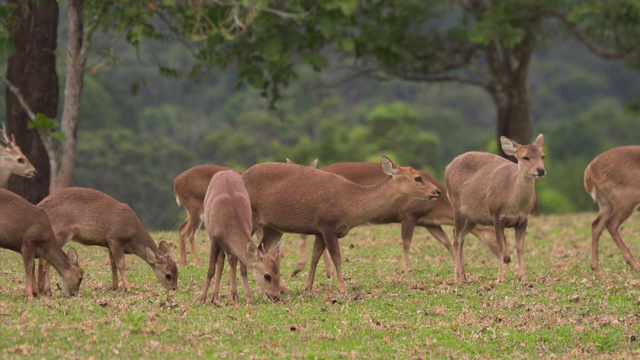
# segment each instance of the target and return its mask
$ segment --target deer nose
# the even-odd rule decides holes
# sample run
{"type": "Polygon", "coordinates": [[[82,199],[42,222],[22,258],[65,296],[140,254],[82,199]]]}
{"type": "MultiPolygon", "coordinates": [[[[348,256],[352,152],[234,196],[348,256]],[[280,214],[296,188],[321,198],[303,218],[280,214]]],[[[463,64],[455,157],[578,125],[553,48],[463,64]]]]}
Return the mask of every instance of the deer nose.
{"type": "Polygon", "coordinates": [[[442,195],[442,191],[439,189],[437,189],[436,192],[437,196],[441,196],[442,195]]]}
{"type": "Polygon", "coordinates": [[[538,168],[537,171],[538,176],[542,177],[543,176],[547,173],[546,172],[544,168],[538,168]]]}

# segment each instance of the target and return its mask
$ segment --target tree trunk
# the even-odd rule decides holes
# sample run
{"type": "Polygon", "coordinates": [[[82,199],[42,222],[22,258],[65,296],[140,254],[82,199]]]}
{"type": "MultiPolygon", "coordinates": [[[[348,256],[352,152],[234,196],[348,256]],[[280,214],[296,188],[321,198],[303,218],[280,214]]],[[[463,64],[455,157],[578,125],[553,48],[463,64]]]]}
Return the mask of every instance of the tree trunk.
{"type": "MultiPolygon", "coordinates": [[[[528,83],[526,78],[517,83],[513,83],[502,93],[497,95],[496,105],[497,111],[497,134],[498,144],[500,144],[499,139],[501,136],[505,136],[521,144],[531,144],[533,128],[531,112],[531,100],[528,83]]],[[[506,157],[500,146],[499,148],[501,156],[506,157]]],[[[510,155],[508,158],[513,159],[510,155]]]]}
{"type": "Polygon", "coordinates": [[[73,174],[80,104],[83,85],[84,69],[88,55],[89,46],[88,39],[84,39],[83,23],[82,19],[83,9],[83,0],[68,0],[67,21],[68,36],[66,50],[67,72],[65,86],[65,95],[61,123],[61,132],[65,135],[65,139],[61,145],[60,149],[59,166],[53,172],[51,187],[52,192],[59,189],[73,185],[73,174]]]}
{"type": "MultiPolygon", "coordinates": [[[[10,82],[19,88],[30,108],[36,113],[42,113],[52,118],[57,116],[59,92],[55,53],[57,45],[58,5],[56,0],[9,0],[15,7],[13,18],[17,19],[10,31],[16,50],[15,54],[8,59],[7,77],[10,82]]],[[[36,130],[28,130],[27,125],[30,120],[17,98],[7,88],[6,93],[8,128],[10,133],[15,135],[16,142],[38,172],[36,177],[29,179],[13,176],[8,180],[8,188],[33,203],[37,203],[48,195],[50,183],[50,164],[46,150],[36,130]]]]}

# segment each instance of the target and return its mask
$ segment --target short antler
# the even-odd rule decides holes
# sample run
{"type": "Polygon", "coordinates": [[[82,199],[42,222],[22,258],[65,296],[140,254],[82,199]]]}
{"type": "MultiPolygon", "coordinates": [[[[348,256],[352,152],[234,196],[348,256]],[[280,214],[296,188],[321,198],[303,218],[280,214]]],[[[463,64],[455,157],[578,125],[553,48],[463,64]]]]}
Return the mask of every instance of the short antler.
{"type": "Polygon", "coordinates": [[[2,135],[2,141],[5,145],[6,146],[2,146],[7,149],[11,149],[17,147],[16,143],[15,142],[15,138],[13,135],[10,139],[6,131],[5,125],[6,124],[2,123],[2,127],[0,131],[2,135]]]}

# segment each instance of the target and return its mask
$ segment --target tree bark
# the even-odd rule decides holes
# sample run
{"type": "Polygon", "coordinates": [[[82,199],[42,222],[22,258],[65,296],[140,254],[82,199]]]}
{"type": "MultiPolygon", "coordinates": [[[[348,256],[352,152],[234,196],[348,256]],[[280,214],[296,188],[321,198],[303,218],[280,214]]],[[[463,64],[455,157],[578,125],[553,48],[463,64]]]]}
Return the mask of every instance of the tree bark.
{"type": "MultiPolygon", "coordinates": [[[[13,18],[17,20],[10,31],[17,52],[8,59],[7,79],[19,88],[30,108],[36,113],[42,113],[50,117],[56,117],[59,97],[59,92],[55,53],[57,45],[58,5],[55,0],[9,0],[15,7],[13,18]]],[[[30,119],[17,98],[7,88],[6,93],[8,128],[10,133],[14,134],[18,145],[37,170],[36,177],[29,179],[13,176],[8,180],[8,188],[33,203],[37,203],[49,194],[50,182],[50,165],[47,153],[38,132],[27,128],[30,119]]]]}
{"type": "Polygon", "coordinates": [[[65,95],[61,123],[61,132],[66,136],[60,148],[59,166],[53,170],[51,185],[51,192],[59,189],[73,185],[73,175],[80,103],[83,86],[84,69],[88,55],[89,47],[89,42],[84,33],[82,16],[83,12],[83,0],[68,0],[67,21],[68,36],[66,50],[67,72],[65,86],[65,95]]]}

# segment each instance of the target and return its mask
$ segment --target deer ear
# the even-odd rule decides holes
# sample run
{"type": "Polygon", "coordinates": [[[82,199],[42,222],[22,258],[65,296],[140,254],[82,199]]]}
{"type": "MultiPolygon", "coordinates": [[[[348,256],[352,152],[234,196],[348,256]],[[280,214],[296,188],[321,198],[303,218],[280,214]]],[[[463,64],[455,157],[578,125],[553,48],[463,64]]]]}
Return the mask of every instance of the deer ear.
{"type": "Polygon", "coordinates": [[[396,174],[397,172],[397,165],[387,157],[385,155],[381,155],[381,160],[380,162],[383,172],[388,175],[392,176],[396,174]]]}
{"type": "Polygon", "coordinates": [[[535,144],[541,149],[543,148],[544,142],[544,136],[543,134],[539,134],[536,139],[534,143],[535,144]]]}
{"type": "Polygon", "coordinates": [[[249,242],[246,247],[246,255],[249,260],[251,263],[255,263],[258,259],[259,253],[258,249],[254,243],[250,242],[249,242]]]}
{"type": "Polygon", "coordinates": [[[281,243],[278,243],[278,245],[270,250],[269,253],[275,260],[280,260],[282,257],[283,256],[281,248],[281,243]]]}
{"type": "Polygon", "coordinates": [[[309,165],[310,167],[317,168],[318,159],[316,159],[312,161],[309,165]]]}
{"type": "Polygon", "coordinates": [[[290,164],[294,164],[296,163],[291,160],[292,159],[286,158],[286,159],[286,163],[290,164]]]}
{"type": "Polygon", "coordinates": [[[166,241],[161,241],[159,244],[159,249],[161,254],[166,256],[170,256],[171,254],[171,249],[169,245],[166,241]]]}
{"type": "Polygon", "coordinates": [[[500,139],[502,149],[504,153],[508,155],[515,156],[516,152],[516,150],[519,144],[512,140],[504,136],[501,136],[500,139]]]}
{"type": "Polygon", "coordinates": [[[151,248],[147,247],[146,250],[146,254],[147,262],[150,264],[155,264],[157,260],[156,254],[155,254],[151,248]]]}
{"type": "Polygon", "coordinates": [[[71,247],[68,251],[67,255],[72,264],[72,265],[77,266],[78,264],[78,256],[77,252],[75,248],[71,247]]]}

